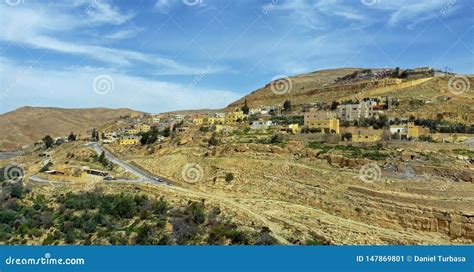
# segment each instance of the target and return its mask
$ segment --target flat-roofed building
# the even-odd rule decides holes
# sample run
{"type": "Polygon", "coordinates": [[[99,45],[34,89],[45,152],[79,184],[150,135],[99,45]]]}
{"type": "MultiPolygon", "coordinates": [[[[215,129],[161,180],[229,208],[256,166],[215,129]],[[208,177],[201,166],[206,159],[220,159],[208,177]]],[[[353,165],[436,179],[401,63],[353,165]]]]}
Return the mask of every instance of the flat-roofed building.
{"type": "Polygon", "coordinates": [[[310,128],[321,129],[321,131],[328,133],[334,133],[339,134],[340,132],[339,120],[337,118],[337,114],[333,112],[321,111],[312,111],[304,114],[304,125],[310,128]]]}
{"type": "Polygon", "coordinates": [[[140,140],[140,137],[136,136],[124,136],[126,137],[122,137],[119,141],[119,144],[122,145],[134,145],[139,144],[140,140]]]}
{"type": "Polygon", "coordinates": [[[342,121],[358,121],[362,119],[367,119],[374,118],[378,119],[383,112],[379,109],[377,105],[370,101],[357,104],[348,104],[340,105],[337,110],[338,118],[342,121]]]}

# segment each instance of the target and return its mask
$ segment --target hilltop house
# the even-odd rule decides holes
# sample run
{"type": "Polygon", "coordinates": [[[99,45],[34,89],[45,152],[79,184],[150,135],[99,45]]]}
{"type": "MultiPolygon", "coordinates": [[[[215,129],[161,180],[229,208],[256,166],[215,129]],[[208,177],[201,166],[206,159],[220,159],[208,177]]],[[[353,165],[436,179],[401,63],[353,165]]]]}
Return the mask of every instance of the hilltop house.
{"type": "Polygon", "coordinates": [[[194,125],[204,125],[202,124],[207,123],[207,118],[204,118],[199,116],[195,117],[194,117],[192,121],[194,125]],[[205,120],[205,119],[206,119],[206,123],[205,120]]]}
{"type": "Polygon", "coordinates": [[[119,140],[119,144],[122,145],[134,145],[139,144],[140,140],[140,137],[136,136],[124,136],[119,140]]]}
{"type": "Polygon", "coordinates": [[[151,126],[147,124],[142,123],[138,125],[137,126],[137,130],[138,128],[139,132],[146,132],[150,131],[151,127],[151,126]]]}
{"type": "Polygon", "coordinates": [[[337,110],[338,118],[342,121],[358,121],[362,119],[374,118],[378,119],[382,113],[381,107],[378,106],[377,102],[373,101],[365,101],[358,104],[348,104],[340,105],[337,110]]]}
{"type": "Polygon", "coordinates": [[[292,134],[296,134],[300,132],[301,132],[301,128],[300,128],[299,124],[291,124],[288,126],[289,132],[290,130],[292,134]]]}
{"type": "Polygon", "coordinates": [[[233,112],[226,113],[225,118],[225,124],[230,125],[234,125],[243,121],[246,119],[247,119],[247,115],[242,112],[244,111],[238,110],[237,110],[233,112]]]}
{"type": "Polygon", "coordinates": [[[393,136],[393,134],[399,135],[400,139],[405,139],[418,138],[421,136],[426,136],[430,134],[430,129],[415,125],[413,122],[410,122],[404,125],[394,125],[390,126],[390,132],[393,136]]]}
{"type": "Polygon", "coordinates": [[[352,142],[361,143],[371,143],[376,142],[381,140],[381,131],[375,130],[359,130],[352,134],[352,142]]]}
{"type": "Polygon", "coordinates": [[[135,135],[139,133],[140,131],[138,129],[134,128],[128,128],[130,129],[126,129],[124,130],[125,134],[130,135],[135,135]]]}
{"type": "Polygon", "coordinates": [[[208,118],[208,123],[212,125],[221,125],[225,124],[226,120],[225,116],[213,116],[208,118]]]}
{"type": "Polygon", "coordinates": [[[250,127],[251,129],[258,130],[265,129],[269,128],[269,127],[274,125],[272,121],[270,120],[266,121],[260,120],[256,121],[253,121],[250,127]]]}
{"type": "Polygon", "coordinates": [[[337,118],[336,113],[323,111],[315,112],[317,111],[312,111],[304,114],[304,125],[308,127],[308,128],[312,128],[321,129],[321,131],[328,133],[335,132],[333,133],[339,134],[340,132],[339,120],[337,118]]]}

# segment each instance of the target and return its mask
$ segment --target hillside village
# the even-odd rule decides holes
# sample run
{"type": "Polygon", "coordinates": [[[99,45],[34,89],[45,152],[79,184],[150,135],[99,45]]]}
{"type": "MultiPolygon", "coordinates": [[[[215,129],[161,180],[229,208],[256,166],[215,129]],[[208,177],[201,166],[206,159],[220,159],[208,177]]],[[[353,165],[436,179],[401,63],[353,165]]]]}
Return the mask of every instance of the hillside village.
{"type": "Polygon", "coordinates": [[[401,78],[393,78],[393,73],[381,72],[375,77],[366,76],[363,70],[355,80],[353,74],[336,79],[336,85],[326,88],[354,88],[358,90],[352,99],[344,99],[327,102],[317,101],[295,104],[290,95],[281,104],[249,106],[247,101],[240,107],[226,109],[226,111],[188,115],[178,114],[146,114],[117,123],[123,127],[114,131],[108,130],[103,132],[103,143],[117,143],[121,145],[133,145],[144,144],[150,139],[142,140],[143,136],[156,135],[157,142],[162,142],[169,132],[182,133],[189,131],[208,131],[220,134],[231,133],[237,129],[248,129],[252,131],[270,131],[276,134],[305,135],[309,136],[313,134],[333,134],[332,141],[339,141],[351,143],[374,143],[382,141],[462,142],[471,138],[468,134],[474,134],[474,129],[472,125],[444,122],[441,117],[436,120],[418,118],[414,116],[407,117],[393,116],[400,104],[400,99],[390,96],[379,95],[359,97],[365,92],[382,88],[400,88],[404,85],[412,86],[417,81],[425,82],[434,76],[445,78],[446,74],[427,68],[419,68],[412,71],[416,76],[407,79],[409,71],[398,72],[401,78]],[[423,72],[428,73],[429,77],[418,75],[423,72]]]}
{"type": "MultiPolygon", "coordinates": [[[[59,228],[59,232],[50,230],[47,234],[25,232],[13,226],[13,235],[0,234],[9,243],[21,242],[27,244],[49,243],[52,236],[60,244],[110,244],[119,243],[170,244],[453,244],[470,244],[474,239],[474,219],[472,200],[474,177],[474,126],[470,115],[456,109],[472,108],[471,92],[453,94],[442,88],[453,75],[428,68],[408,70],[379,70],[375,72],[365,69],[324,72],[330,80],[320,77],[316,86],[304,75],[286,79],[294,84],[281,93],[271,91],[281,87],[277,80],[220,110],[151,114],[134,111],[99,126],[90,127],[86,135],[72,132],[68,136],[45,135],[41,141],[23,148],[22,155],[2,162],[21,166],[27,184],[48,195],[68,192],[79,201],[84,193],[100,199],[98,192],[115,193],[122,190],[134,194],[141,191],[156,201],[163,197],[181,209],[172,209],[157,217],[144,212],[119,222],[123,226],[141,226],[137,228],[127,227],[126,235],[120,230],[110,229],[85,233],[59,228]],[[143,241],[135,237],[148,230],[154,239],[143,241]],[[423,113],[431,107],[444,108],[444,112],[423,113]],[[159,225],[160,232],[153,232],[147,223],[159,225]],[[223,212],[216,221],[215,209],[223,212]],[[198,215],[197,222],[188,219],[198,215]],[[222,231],[222,226],[229,228],[229,232],[222,231]]],[[[146,205],[135,196],[137,205],[146,210],[146,205]]],[[[61,210],[60,220],[68,220],[61,210]]]]}

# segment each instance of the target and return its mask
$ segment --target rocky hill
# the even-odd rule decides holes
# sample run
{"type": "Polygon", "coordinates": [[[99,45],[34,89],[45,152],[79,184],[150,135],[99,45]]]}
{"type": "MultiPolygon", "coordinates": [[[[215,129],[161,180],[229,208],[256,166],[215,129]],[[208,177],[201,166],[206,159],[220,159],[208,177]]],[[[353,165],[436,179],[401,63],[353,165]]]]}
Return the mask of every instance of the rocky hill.
{"type": "Polygon", "coordinates": [[[0,137],[0,150],[7,150],[19,148],[23,145],[32,143],[41,139],[46,135],[57,136],[63,136],[67,135],[72,131],[76,134],[84,134],[93,127],[98,127],[125,116],[130,116],[131,113],[139,113],[129,109],[114,109],[100,108],[78,109],[46,108],[34,107],[23,107],[13,111],[0,115],[0,127],[2,130],[0,137]]]}
{"type": "Polygon", "coordinates": [[[230,104],[226,109],[230,111],[243,106],[246,100],[249,107],[280,105],[286,100],[290,100],[292,104],[296,106],[310,103],[354,100],[369,97],[387,96],[400,99],[401,103],[399,108],[392,115],[400,117],[408,117],[412,115],[421,118],[436,118],[439,113],[446,120],[454,122],[460,122],[468,124],[474,121],[472,113],[474,106],[474,93],[473,89],[474,83],[474,76],[453,77],[452,75],[434,77],[434,75],[422,69],[399,70],[395,69],[378,69],[344,68],[343,69],[323,70],[301,75],[274,80],[263,87],[230,104]],[[386,77],[390,78],[397,74],[402,79],[404,83],[382,87],[377,86],[373,83],[386,77]]]}
{"type": "Polygon", "coordinates": [[[291,77],[283,78],[281,80],[277,79],[267,84],[263,87],[254,91],[238,100],[230,104],[227,108],[232,109],[243,106],[245,99],[250,107],[256,107],[262,105],[270,105],[281,104],[290,97],[293,99],[297,98],[303,102],[305,99],[312,98],[317,98],[316,96],[309,94],[310,91],[324,88],[325,87],[334,84],[338,78],[341,78],[362,69],[358,68],[344,68],[346,69],[323,70],[291,77]]]}

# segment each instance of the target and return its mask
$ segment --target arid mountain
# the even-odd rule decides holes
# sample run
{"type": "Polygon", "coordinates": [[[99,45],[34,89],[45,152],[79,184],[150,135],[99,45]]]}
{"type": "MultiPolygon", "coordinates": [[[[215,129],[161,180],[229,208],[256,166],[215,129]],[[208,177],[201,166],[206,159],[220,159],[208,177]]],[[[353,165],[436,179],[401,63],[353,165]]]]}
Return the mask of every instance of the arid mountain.
{"type": "Polygon", "coordinates": [[[165,116],[168,115],[193,115],[206,114],[210,114],[221,111],[218,109],[198,109],[194,110],[180,110],[168,112],[161,113],[161,115],[165,116]]]}
{"type": "Polygon", "coordinates": [[[83,135],[89,130],[94,127],[98,127],[125,116],[130,116],[131,113],[139,113],[129,109],[114,109],[100,108],[78,109],[45,108],[35,107],[23,107],[13,111],[0,115],[0,126],[1,130],[0,141],[0,150],[7,150],[19,148],[23,145],[32,143],[41,139],[46,135],[57,136],[65,136],[72,132],[76,134],[83,135]]]}
{"type": "MultiPolygon", "coordinates": [[[[373,83],[386,78],[392,77],[396,70],[392,69],[385,70],[379,69],[345,68],[346,69],[323,70],[311,73],[276,80],[230,104],[226,109],[230,111],[243,106],[246,100],[249,107],[280,105],[286,100],[290,100],[293,106],[299,106],[310,103],[321,102],[344,101],[362,99],[366,97],[392,97],[401,100],[400,106],[388,114],[400,117],[409,117],[413,115],[420,118],[442,118],[454,122],[460,122],[468,124],[474,122],[474,117],[471,113],[474,109],[474,77],[470,75],[457,77],[451,75],[435,77],[422,69],[416,70],[407,70],[408,75],[402,76],[403,83],[381,87],[373,83]]],[[[403,73],[404,69],[398,72],[403,73]]]]}
{"type": "Polygon", "coordinates": [[[292,101],[301,100],[302,103],[308,99],[314,98],[314,100],[318,99],[318,95],[314,95],[309,92],[323,88],[327,86],[333,85],[337,79],[345,76],[357,71],[364,70],[359,68],[344,68],[346,69],[323,70],[301,75],[284,78],[281,80],[278,79],[273,82],[280,82],[276,84],[268,83],[263,87],[250,93],[250,94],[230,104],[227,109],[232,110],[237,107],[242,107],[246,99],[249,107],[256,107],[262,105],[269,105],[282,104],[287,99],[291,97],[292,101]]]}

